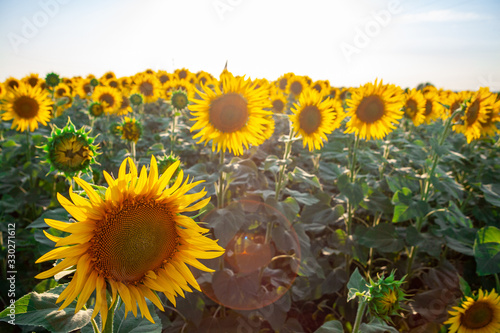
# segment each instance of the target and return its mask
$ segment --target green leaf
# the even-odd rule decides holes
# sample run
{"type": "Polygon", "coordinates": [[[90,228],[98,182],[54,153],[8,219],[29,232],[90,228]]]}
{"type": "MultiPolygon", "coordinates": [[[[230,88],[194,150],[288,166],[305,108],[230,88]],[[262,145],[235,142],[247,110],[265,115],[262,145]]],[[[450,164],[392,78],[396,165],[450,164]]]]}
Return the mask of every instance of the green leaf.
{"type": "Polygon", "coordinates": [[[481,190],[483,191],[486,202],[487,201],[491,204],[497,207],[500,207],[500,184],[484,184],[481,186],[481,190]]]}
{"type": "Polygon", "coordinates": [[[429,209],[429,204],[421,200],[414,200],[411,190],[405,187],[395,193],[392,199],[393,204],[395,205],[394,208],[393,218],[392,222],[400,222],[405,221],[416,218],[425,216],[429,209]]]}
{"type": "Polygon", "coordinates": [[[289,195],[295,199],[296,201],[305,205],[312,205],[320,201],[319,200],[319,199],[315,197],[311,194],[306,192],[301,192],[285,188],[284,193],[289,195]]]}
{"type": "Polygon", "coordinates": [[[0,313],[0,321],[4,321],[8,322],[12,320],[17,325],[41,326],[50,331],[56,333],[64,333],[79,329],[85,326],[90,322],[92,310],[81,310],[75,314],[76,301],[71,302],[65,309],[58,311],[60,304],[55,304],[60,293],[65,289],[67,285],[62,285],[43,293],[32,292],[22,297],[13,303],[14,309],[8,307],[0,313]]]}
{"type": "Polygon", "coordinates": [[[123,303],[115,310],[114,316],[113,329],[113,333],[161,333],[162,331],[161,321],[156,312],[156,307],[153,303],[146,299],[146,302],[150,313],[155,323],[152,323],[144,317],[138,314],[138,316],[136,317],[129,313],[126,319],[125,316],[125,307],[123,303]]]}
{"type": "Polygon", "coordinates": [[[360,295],[360,294],[365,295],[369,290],[368,284],[366,280],[363,278],[359,272],[358,268],[356,268],[354,272],[352,274],[347,285],[348,289],[348,298],[347,300],[349,301],[360,295]]]}
{"type": "Polygon", "coordinates": [[[374,248],[382,252],[397,252],[401,250],[404,245],[403,241],[397,233],[396,229],[394,224],[382,223],[368,229],[362,236],[358,238],[358,242],[363,245],[372,248],[374,248]]]}
{"type": "Polygon", "coordinates": [[[321,326],[313,333],[342,333],[344,332],[343,327],[341,322],[337,320],[334,320],[326,322],[321,326]]]}
{"type": "Polygon", "coordinates": [[[317,177],[313,174],[308,173],[304,170],[298,167],[295,167],[292,173],[289,174],[295,182],[303,182],[317,188],[321,188],[321,185],[317,177]]]}
{"type": "Polygon", "coordinates": [[[386,323],[379,319],[378,320],[374,318],[373,320],[368,323],[362,323],[359,328],[360,332],[367,333],[398,333],[398,330],[397,330],[393,327],[387,325],[386,323]]]}
{"type": "Polygon", "coordinates": [[[357,183],[351,183],[347,174],[342,174],[344,175],[339,176],[337,181],[337,185],[340,192],[347,197],[353,206],[356,206],[363,200],[364,196],[363,189],[361,185],[357,183]]]}
{"type": "Polygon", "coordinates": [[[45,219],[52,219],[64,222],[67,222],[71,216],[64,208],[60,207],[54,209],[45,211],[41,216],[36,219],[30,224],[25,228],[49,228],[49,226],[45,223],[45,219]]]}
{"type": "Polygon", "coordinates": [[[474,250],[474,255],[477,265],[476,270],[478,275],[481,276],[500,273],[500,229],[490,226],[481,229],[477,232],[473,250],[474,250]]]}

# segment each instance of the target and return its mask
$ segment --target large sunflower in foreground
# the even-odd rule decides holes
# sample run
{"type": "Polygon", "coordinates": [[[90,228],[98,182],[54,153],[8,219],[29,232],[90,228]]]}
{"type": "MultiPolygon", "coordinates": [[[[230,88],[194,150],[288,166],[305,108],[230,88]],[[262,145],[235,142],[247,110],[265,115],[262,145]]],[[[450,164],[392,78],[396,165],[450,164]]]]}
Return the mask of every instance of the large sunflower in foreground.
{"type": "Polygon", "coordinates": [[[462,123],[453,126],[453,130],[458,133],[462,133],[466,136],[468,144],[475,139],[481,138],[482,132],[482,124],[487,122],[488,117],[488,113],[490,113],[496,100],[496,95],[490,92],[488,88],[480,88],[466,104],[465,112],[462,118],[462,123]]]}
{"type": "Polygon", "coordinates": [[[104,171],[108,187],[104,194],[95,191],[91,185],[79,178],[73,178],[87,195],[88,200],[70,190],[71,201],[58,193],[58,200],[77,222],[69,223],[48,219],[44,221],[51,227],[72,234],[62,239],[46,233],[47,237],[56,243],[57,248],[38,258],[37,263],[57,259],[63,259],[54,267],[35,276],[40,279],[48,278],[66,269],[77,266],[72,280],[58,298],[57,302],[64,301],[59,309],[65,308],[78,297],[76,312],[84,306],[95,290],[95,300],[93,318],[100,312],[104,328],[109,307],[106,292],[110,286],[113,304],[119,295],[125,306],[125,313],[132,311],[136,317],[138,304],[142,316],[154,323],[145,301],[146,297],[159,308],[164,310],[156,292],[162,292],[175,306],[175,297],[193,291],[188,285],[201,290],[186,263],[204,271],[212,271],[197,260],[219,257],[225,250],[203,235],[209,231],[181,213],[197,211],[207,204],[210,198],[199,201],[207,193],[203,190],[192,194],[185,194],[201,182],[182,181],[184,172],[180,171],[175,183],[168,187],[171,176],[176,172],[179,162],[174,163],[159,177],[157,163],[152,155],[149,174],[145,165],[139,174],[132,160],[128,158],[122,163],[116,180],[104,171]]]}
{"type": "Polygon", "coordinates": [[[268,97],[268,90],[262,87],[258,88],[248,79],[241,77],[236,78],[229,74],[221,75],[221,84],[216,84],[213,90],[203,85],[203,91],[196,90],[202,99],[194,99],[188,107],[194,117],[192,120],[197,122],[191,127],[191,131],[200,130],[193,138],[200,138],[199,142],[212,142],[212,150],[233,152],[236,156],[243,154],[243,147],[248,149],[250,145],[258,145],[265,140],[271,121],[269,117],[273,112],[263,109],[272,107],[268,97]]]}
{"type": "Polygon", "coordinates": [[[474,298],[468,297],[457,307],[453,307],[453,311],[448,311],[451,317],[443,324],[451,324],[449,331],[451,333],[491,333],[500,332],[500,297],[493,289],[490,293],[484,292],[480,288],[478,296],[474,298]]]}
{"type": "Polygon", "coordinates": [[[323,95],[312,88],[306,88],[300,96],[297,105],[296,102],[291,110],[293,114],[290,117],[294,131],[297,136],[302,136],[304,149],[308,145],[309,151],[323,147],[323,140],[328,141],[326,134],[330,134],[334,130],[339,127],[343,118],[343,112],[340,103],[336,100],[328,98],[323,100],[323,95]]]}
{"type": "Polygon", "coordinates": [[[2,120],[6,121],[13,120],[11,129],[15,127],[17,131],[24,132],[28,127],[31,132],[38,128],[38,124],[40,123],[46,126],[51,117],[52,102],[47,93],[37,86],[32,88],[29,84],[25,84],[21,82],[18,87],[11,90],[7,95],[3,108],[6,112],[2,114],[2,120]]]}
{"type": "Polygon", "coordinates": [[[352,90],[350,98],[345,101],[348,107],[346,116],[351,118],[346,125],[346,133],[354,133],[361,138],[372,139],[370,138],[382,139],[395,128],[394,123],[398,123],[399,119],[401,119],[404,113],[402,110],[403,104],[403,100],[400,88],[394,85],[384,85],[381,81],[377,83],[377,79],[374,84],[368,83],[357,89],[352,90]]]}

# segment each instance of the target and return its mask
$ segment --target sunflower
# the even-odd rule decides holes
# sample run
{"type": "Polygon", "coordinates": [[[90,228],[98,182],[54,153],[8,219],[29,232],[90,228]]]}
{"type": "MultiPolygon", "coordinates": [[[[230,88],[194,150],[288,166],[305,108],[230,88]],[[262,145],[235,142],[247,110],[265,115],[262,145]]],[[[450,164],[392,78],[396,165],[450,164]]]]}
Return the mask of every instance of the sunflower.
{"type": "Polygon", "coordinates": [[[91,79],[89,78],[85,78],[87,79],[82,79],[76,82],[75,85],[75,94],[79,96],[82,99],[89,99],[89,98],[93,91],[93,88],[91,84],[90,85],[91,79]]]}
{"type": "Polygon", "coordinates": [[[482,123],[486,123],[488,118],[488,113],[491,112],[496,100],[496,95],[490,92],[488,88],[481,88],[473,95],[471,99],[466,102],[466,107],[464,115],[462,117],[462,124],[453,125],[453,130],[458,133],[462,133],[466,136],[468,144],[475,139],[481,138],[482,123]]]}
{"type": "Polygon", "coordinates": [[[288,80],[294,76],[294,74],[292,72],[284,74],[278,78],[275,82],[276,87],[281,91],[285,93],[288,85],[288,80]]]}
{"type": "Polygon", "coordinates": [[[311,84],[311,87],[320,93],[324,95],[325,95],[329,94],[330,90],[330,84],[328,80],[318,80],[311,84]]]}
{"type": "Polygon", "coordinates": [[[71,96],[71,91],[70,87],[66,84],[65,83],[61,83],[55,87],[54,90],[54,97],[59,98],[70,96],[71,96]]]}
{"type": "Polygon", "coordinates": [[[20,83],[19,87],[11,90],[6,99],[4,109],[5,111],[1,116],[4,121],[13,120],[12,126],[11,128],[17,127],[16,130],[23,132],[28,128],[31,132],[38,128],[38,123],[42,123],[45,126],[50,119],[52,107],[52,102],[44,90],[38,87],[32,87],[28,84],[20,83]]]}
{"type": "MultiPolygon", "coordinates": [[[[450,117],[453,112],[460,108],[465,102],[471,98],[473,94],[471,92],[467,91],[462,91],[458,92],[452,92],[447,96],[446,103],[449,107],[446,112],[443,112],[443,119],[450,117]]],[[[461,116],[457,116],[455,120],[459,120],[461,116]]]]}
{"type": "Polygon", "coordinates": [[[274,113],[282,113],[286,112],[287,100],[284,94],[280,92],[276,91],[276,89],[271,89],[270,98],[271,103],[272,105],[272,109],[274,113]]]}
{"type": "Polygon", "coordinates": [[[328,98],[323,101],[323,95],[311,88],[306,88],[299,97],[298,104],[294,103],[293,107],[291,110],[293,114],[290,118],[296,136],[302,136],[303,140],[303,148],[307,145],[310,152],[314,149],[320,149],[323,145],[323,140],[328,141],[326,134],[330,134],[333,130],[339,127],[343,118],[343,114],[341,106],[339,102],[328,98]]]}
{"type": "Polygon", "coordinates": [[[163,85],[167,82],[173,79],[173,75],[164,70],[159,70],[156,74],[157,77],[162,85],[163,85]]]}
{"type": "Polygon", "coordinates": [[[32,73],[30,74],[22,79],[21,78],[21,82],[28,84],[32,87],[34,87],[38,85],[40,85],[41,82],[44,82],[44,80],[39,77],[39,75],[35,73],[32,73]]]}
{"type": "Polygon", "coordinates": [[[94,103],[91,103],[88,109],[90,115],[94,117],[95,118],[102,116],[104,112],[104,108],[101,103],[97,102],[92,102],[94,103]]]}
{"type": "Polygon", "coordinates": [[[162,97],[166,100],[171,100],[172,96],[173,91],[181,90],[185,92],[190,100],[194,97],[194,87],[192,84],[185,80],[174,79],[169,81],[162,87],[162,97]]]}
{"type": "Polygon", "coordinates": [[[6,96],[7,90],[2,82],[0,82],[0,103],[1,105],[1,100],[6,96]]]}
{"type": "Polygon", "coordinates": [[[158,169],[160,174],[162,174],[167,171],[170,166],[177,163],[177,167],[173,173],[169,182],[169,185],[172,185],[176,180],[181,170],[181,165],[176,162],[180,159],[176,156],[171,154],[171,155],[160,157],[158,160],[158,169]]]}
{"type": "Polygon", "coordinates": [[[493,290],[489,293],[479,289],[479,295],[473,298],[471,297],[466,297],[458,307],[453,307],[453,310],[448,312],[451,317],[443,323],[452,325],[449,330],[450,333],[485,333],[500,332],[500,296],[493,290]]]}
{"type": "Polygon", "coordinates": [[[399,315],[399,313],[402,309],[400,306],[400,302],[406,301],[407,294],[403,291],[402,285],[404,282],[404,278],[400,280],[395,279],[394,271],[387,277],[378,277],[377,283],[370,278],[369,291],[370,296],[368,306],[369,310],[373,315],[374,317],[378,317],[388,322],[392,322],[390,316],[399,315]]]}
{"type": "Polygon", "coordinates": [[[20,86],[20,81],[17,79],[13,77],[9,77],[4,81],[4,85],[7,90],[12,91],[20,86]]]}
{"type": "Polygon", "coordinates": [[[131,104],[131,105],[136,106],[136,107],[142,105],[144,101],[144,97],[142,94],[138,93],[133,93],[135,94],[130,95],[129,100],[131,104]]]}
{"type": "Polygon", "coordinates": [[[412,121],[415,126],[418,126],[424,122],[425,118],[425,104],[426,102],[423,95],[421,91],[414,88],[404,93],[404,109],[405,113],[412,121]]]}
{"type": "Polygon", "coordinates": [[[111,88],[116,88],[120,90],[121,89],[120,82],[115,78],[110,78],[112,79],[103,80],[102,83],[103,85],[113,87],[111,88]]]}
{"type": "Polygon", "coordinates": [[[52,73],[48,73],[45,78],[45,82],[47,86],[53,88],[57,86],[61,81],[61,80],[58,74],[51,72],[52,73]]]}
{"type": "Polygon", "coordinates": [[[125,96],[130,94],[131,87],[132,85],[132,81],[130,77],[122,77],[118,79],[119,87],[119,88],[125,96]]]}
{"type": "Polygon", "coordinates": [[[115,115],[120,116],[122,116],[127,114],[133,112],[129,98],[126,98],[128,97],[122,95],[122,101],[120,106],[116,112],[115,115]]]}
{"type": "Polygon", "coordinates": [[[134,118],[125,117],[123,121],[120,126],[120,130],[122,134],[122,139],[126,140],[130,142],[134,142],[137,143],[137,142],[142,135],[143,131],[143,128],[141,123],[134,118]]]}
{"type": "Polygon", "coordinates": [[[214,78],[210,73],[203,71],[199,71],[201,72],[196,73],[197,84],[200,86],[207,85],[213,85],[214,79],[214,78]]]}
{"type": "Polygon", "coordinates": [[[486,118],[487,119],[483,122],[485,123],[481,123],[483,136],[487,135],[493,137],[497,134],[500,133],[500,131],[497,126],[497,125],[500,121],[500,98],[493,103],[490,113],[489,111],[486,118]]]}
{"type": "Polygon", "coordinates": [[[174,72],[174,78],[181,80],[185,80],[189,82],[190,82],[190,79],[193,78],[194,74],[189,71],[188,69],[184,68],[180,69],[176,69],[174,72]]]}
{"type": "Polygon", "coordinates": [[[103,106],[106,114],[114,114],[122,104],[122,96],[119,90],[111,87],[101,86],[97,86],[92,94],[92,100],[95,101],[100,102],[103,106]]]}
{"type": "Polygon", "coordinates": [[[330,87],[328,94],[329,97],[333,99],[338,99],[340,102],[340,89],[336,87],[330,87]]]}
{"type": "Polygon", "coordinates": [[[64,128],[60,129],[55,126],[53,127],[51,135],[48,139],[47,144],[42,147],[46,154],[46,161],[51,165],[50,172],[57,171],[65,174],[66,177],[71,177],[80,172],[87,173],[91,171],[90,165],[96,163],[95,158],[97,154],[98,145],[92,145],[96,137],[88,137],[89,132],[85,132],[83,127],[78,131],[68,117],[68,123],[64,128]]]}
{"type": "Polygon", "coordinates": [[[109,71],[105,73],[104,73],[100,79],[100,80],[104,81],[112,79],[116,79],[116,76],[114,72],[113,71],[109,71]]]}
{"type": "Polygon", "coordinates": [[[296,98],[300,95],[305,88],[309,86],[305,77],[301,76],[294,76],[289,79],[288,80],[287,90],[286,90],[288,94],[291,94],[296,98]]]}
{"type": "Polygon", "coordinates": [[[439,103],[439,95],[436,93],[426,93],[428,94],[424,94],[425,101],[425,105],[424,120],[426,124],[430,124],[431,122],[441,118],[444,111],[444,107],[439,103]]]}
{"type": "Polygon", "coordinates": [[[170,101],[172,106],[174,110],[181,111],[187,108],[189,101],[187,93],[184,90],[180,89],[172,92],[170,101]]]}
{"type": "Polygon", "coordinates": [[[113,304],[119,295],[125,305],[125,313],[132,311],[136,317],[138,304],[142,316],[154,323],[145,301],[146,297],[163,311],[163,307],[156,293],[161,291],[175,305],[175,297],[192,291],[188,283],[195,289],[201,290],[186,263],[204,271],[213,271],[199,262],[197,258],[208,259],[219,257],[225,252],[216,242],[204,236],[209,230],[201,227],[190,218],[181,213],[196,211],[202,208],[209,202],[210,198],[199,201],[207,192],[203,190],[192,194],[185,194],[203,181],[183,183],[182,170],[173,186],[166,187],[180,162],[173,164],[159,178],[156,160],[152,155],[149,174],[144,165],[139,176],[133,161],[129,158],[123,161],[116,180],[104,171],[108,187],[103,195],[95,191],[91,185],[79,178],[73,178],[85,191],[89,199],[84,198],[70,190],[70,197],[73,202],[58,194],[59,203],[79,222],[69,223],[46,219],[48,225],[56,229],[71,233],[68,237],[60,238],[46,233],[47,237],[56,242],[56,248],[38,259],[36,263],[57,259],[64,259],[53,268],[36,276],[40,279],[48,278],[76,264],[76,271],[72,280],[59,297],[57,303],[65,300],[59,309],[65,308],[78,297],[75,313],[82,308],[94,291],[96,300],[92,318],[100,312],[104,328],[109,306],[106,293],[109,285],[113,304]],[[130,172],[125,172],[128,163],[130,172]]]}
{"type": "Polygon", "coordinates": [[[393,123],[397,123],[402,117],[404,113],[401,109],[404,105],[400,88],[394,85],[384,85],[381,80],[380,83],[376,79],[374,84],[368,83],[361,87],[352,91],[350,98],[345,101],[348,107],[346,116],[351,118],[346,125],[346,133],[354,133],[361,138],[372,139],[370,138],[382,139],[396,127],[393,123]]]}
{"type": "Polygon", "coordinates": [[[190,119],[197,122],[191,127],[191,131],[200,130],[193,138],[201,137],[198,143],[203,142],[207,143],[212,140],[212,150],[234,152],[235,155],[242,155],[244,146],[248,149],[250,144],[259,145],[265,137],[266,126],[271,121],[265,116],[272,115],[271,111],[263,110],[272,106],[268,98],[268,91],[263,88],[255,89],[250,80],[242,77],[238,78],[228,74],[224,74],[220,85],[216,84],[213,90],[204,86],[204,91],[196,90],[201,99],[193,99],[189,108],[195,118],[190,119]]]}
{"type": "Polygon", "coordinates": [[[157,101],[160,96],[161,88],[161,84],[159,80],[155,75],[147,74],[142,74],[134,77],[134,85],[131,91],[133,93],[141,93],[144,97],[144,103],[152,103],[157,101]]]}
{"type": "Polygon", "coordinates": [[[338,91],[338,96],[339,100],[343,103],[347,100],[350,99],[352,92],[353,89],[348,87],[340,87],[338,91]]]}

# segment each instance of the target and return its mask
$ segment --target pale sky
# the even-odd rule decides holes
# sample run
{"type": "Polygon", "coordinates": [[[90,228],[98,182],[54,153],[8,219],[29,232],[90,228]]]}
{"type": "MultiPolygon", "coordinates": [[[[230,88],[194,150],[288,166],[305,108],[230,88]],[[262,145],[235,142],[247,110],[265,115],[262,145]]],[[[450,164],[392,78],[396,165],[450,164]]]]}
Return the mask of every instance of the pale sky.
{"type": "Polygon", "coordinates": [[[235,74],[272,80],[287,72],[310,76],[313,80],[328,79],[332,86],[358,86],[378,78],[405,87],[414,87],[422,82],[430,82],[439,87],[455,90],[475,90],[484,85],[495,91],[500,89],[500,1],[426,0],[366,0],[348,1],[326,0],[158,0],[133,1],[129,0],[0,0],[0,82],[11,76],[21,78],[31,73],[46,74],[53,71],[64,77],[85,76],[90,73],[100,76],[111,69],[118,76],[129,76],[146,69],[173,71],[184,67],[193,72],[204,70],[218,76],[227,60],[229,70],[235,74]]]}

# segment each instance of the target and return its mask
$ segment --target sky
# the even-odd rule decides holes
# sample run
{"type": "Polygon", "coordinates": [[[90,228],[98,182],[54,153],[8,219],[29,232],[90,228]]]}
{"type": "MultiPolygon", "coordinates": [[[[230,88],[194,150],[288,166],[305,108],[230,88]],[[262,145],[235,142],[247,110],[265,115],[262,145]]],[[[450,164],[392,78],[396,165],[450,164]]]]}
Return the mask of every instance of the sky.
{"type": "Polygon", "coordinates": [[[475,90],[484,85],[495,91],[500,89],[500,0],[361,0],[349,1],[327,0],[109,0],[0,0],[0,82],[11,76],[18,78],[34,73],[44,76],[51,71],[65,77],[93,75],[99,76],[111,70],[119,77],[129,76],[147,69],[173,71],[178,68],[186,68],[193,72],[204,70],[218,77],[227,60],[229,70],[236,75],[273,80],[288,72],[308,76],[314,80],[329,80],[332,86],[359,86],[378,79],[405,87],[415,87],[420,83],[429,82],[440,88],[455,90],[475,90]]]}

